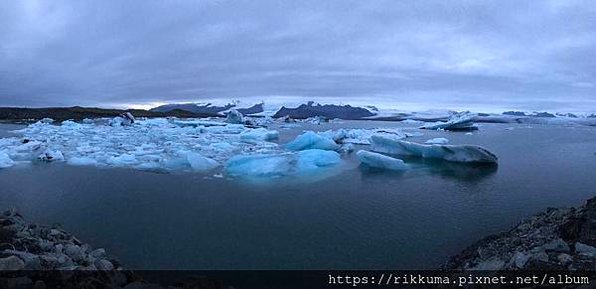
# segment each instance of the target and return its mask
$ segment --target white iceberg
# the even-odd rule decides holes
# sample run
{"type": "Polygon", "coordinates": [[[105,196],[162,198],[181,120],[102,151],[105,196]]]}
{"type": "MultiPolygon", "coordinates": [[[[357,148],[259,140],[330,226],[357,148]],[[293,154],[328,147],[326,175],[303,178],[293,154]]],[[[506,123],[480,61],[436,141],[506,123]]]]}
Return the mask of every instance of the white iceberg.
{"type": "Polygon", "coordinates": [[[244,123],[243,114],[234,109],[231,109],[227,114],[225,123],[236,124],[240,124],[244,123]]]}
{"type": "Polygon", "coordinates": [[[0,168],[7,168],[13,166],[15,163],[6,152],[0,151],[0,168]]]}
{"type": "Polygon", "coordinates": [[[265,129],[266,128],[258,128],[254,129],[251,129],[243,131],[240,135],[241,140],[260,140],[264,141],[277,139],[279,135],[278,131],[265,129]]]}
{"type": "Polygon", "coordinates": [[[50,124],[54,122],[54,119],[48,118],[41,118],[43,119],[39,120],[39,123],[48,124],[50,124]]]}
{"type": "Polygon", "coordinates": [[[108,163],[109,163],[115,166],[120,166],[124,167],[134,165],[139,163],[139,162],[134,155],[126,153],[117,156],[113,156],[108,159],[108,163]]]}
{"type": "MultiPolygon", "coordinates": [[[[197,119],[195,120],[173,120],[172,123],[178,126],[182,127],[187,126],[196,127],[203,126],[201,127],[220,126],[227,126],[228,124],[224,122],[215,121],[202,119],[197,119]]],[[[153,122],[157,122],[157,119],[154,119],[153,122]]],[[[158,119],[162,121],[165,119],[158,119]]]]}
{"type": "Polygon", "coordinates": [[[92,166],[97,164],[97,161],[91,158],[87,157],[72,157],[67,160],[67,163],[74,166],[92,166]]]}
{"type": "Polygon", "coordinates": [[[316,172],[322,169],[334,166],[341,162],[340,156],[337,152],[317,149],[312,149],[303,151],[275,154],[266,154],[238,155],[231,158],[226,162],[225,169],[227,174],[233,176],[258,177],[277,177],[306,174],[316,172]]]}
{"type": "Polygon", "coordinates": [[[425,144],[446,144],[450,141],[446,138],[434,138],[426,141],[425,144]]]}
{"type": "Polygon", "coordinates": [[[467,112],[462,112],[451,115],[447,122],[440,122],[423,125],[421,128],[423,129],[438,130],[474,130],[478,129],[474,122],[477,115],[466,111],[467,112]]]}
{"type": "Polygon", "coordinates": [[[46,149],[43,153],[38,156],[39,161],[40,160],[49,162],[54,161],[63,161],[64,159],[64,157],[61,151],[60,150],[46,149]]]}
{"type": "Polygon", "coordinates": [[[368,167],[381,169],[392,170],[405,170],[409,168],[403,161],[403,160],[376,153],[363,150],[359,150],[356,154],[361,163],[367,165],[368,167]]]}
{"type": "Polygon", "coordinates": [[[497,163],[497,156],[484,148],[473,145],[426,145],[399,140],[392,139],[387,137],[375,135],[371,137],[372,143],[372,150],[377,152],[389,154],[411,156],[426,158],[434,158],[454,162],[466,162],[489,163],[497,163]]]}
{"type": "Polygon", "coordinates": [[[323,132],[319,132],[318,134],[327,138],[331,138],[337,143],[346,143],[366,145],[370,145],[370,137],[373,135],[385,135],[390,136],[397,139],[401,139],[409,137],[415,135],[405,133],[399,129],[391,128],[376,128],[374,129],[346,129],[328,130],[323,132]]]}
{"type": "Polygon", "coordinates": [[[206,171],[211,170],[219,166],[218,162],[210,158],[205,157],[198,153],[190,152],[186,154],[186,158],[192,169],[196,171],[206,171]]]}
{"type": "Polygon", "coordinates": [[[320,135],[312,131],[308,131],[298,136],[291,142],[286,144],[285,147],[290,150],[296,151],[312,149],[331,150],[335,151],[339,149],[340,147],[333,139],[325,136],[320,135]]]}
{"type": "Polygon", "coordinates": [[[81,128],[81,124],[79,124],[71,120],[66,120],[61,123],[62,126],[68,127],[72,129],[79,129],[81,128]]]}
{"type": "Polygon", "coordinates": [[[127,126],[132,125],[136,121],[133,115],[129,112],[126,112],[112,119],[109,123],[110,126],[127,126]]]}

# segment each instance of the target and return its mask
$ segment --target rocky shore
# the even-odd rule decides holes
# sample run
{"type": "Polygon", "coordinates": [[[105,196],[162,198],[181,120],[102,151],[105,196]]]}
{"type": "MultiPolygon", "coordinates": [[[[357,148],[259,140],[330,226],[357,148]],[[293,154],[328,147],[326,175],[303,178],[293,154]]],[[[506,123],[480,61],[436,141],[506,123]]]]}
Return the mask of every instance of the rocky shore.
{"type": "MultiPolygon", "coordinates": [[[[60,288],[117,288],[134,289],[149,288],[153,289],[166,288],[158,285],[145,282],[141,276],[129,270],[125,270],[117,259],[111,256],[102,248],[94,249],[88,244],[82,242],[74,236],[55,226],[51,227],[27,223],[19,213],[13,210],[4,212],[0,216],[0,288],[29,289],[60,288]]],[[[190,278],[167,288],[225,288],[216,280],[211,280],[204,277],[190,278]]]]}
{"type": "Polygon", "coordinates": [[[577,208],[549,209],[521,222],[509,231],[486,237],[465,249],[459,254],[451,258],[448,263],[444,265],[443,269],[454,270],[567,270],[596,270],[596,197],[589,200],[583,205],[577,208]]]}

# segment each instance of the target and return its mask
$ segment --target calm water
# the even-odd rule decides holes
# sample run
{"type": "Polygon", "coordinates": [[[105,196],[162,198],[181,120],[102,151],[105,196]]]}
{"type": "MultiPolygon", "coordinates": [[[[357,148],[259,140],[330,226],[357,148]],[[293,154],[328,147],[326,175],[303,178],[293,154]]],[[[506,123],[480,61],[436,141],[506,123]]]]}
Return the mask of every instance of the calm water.
{"type": "MultiPolygon", "coordinates": [[[[478,144],[488,148],[499,156],[499,168],[476,168],[444,163],[428,163],[405,173],[373,172],[361,169],[352,155],[347,160],[349,167],[339,174],[321,181],[276,182],[265,184],[252,184],[188,173],[162,174],[123,169],[98,169],[90,167],[72,167],[62,164],[37,164],[0,170],[0,203],[3,208],[16,207],[30,220],[46,224],[59,223],[66,229],[96,247],[104,247],[131,269],[178,269],[333,268],[343,269],[356,268],[433,268],[445,262],[447,258],[483,236],[509,228],[521,219],[549,207],[577,205],[596,194],[596,127],[486,124],[473,134],[423,131],[424,136],[412,139],[418,141],[441,136],[447,137],[454,144],[478,144]]],[[[374,127],[405,126],[397,123],[365,122],[347,122],[340,124],[313,125],[291,130],[281,130],[280,144],[290,140],[302,129],[309,127],[324,130],[330,127],[374,127]]],[[[6,137],[14,126],[0,125],[0,136],[6,137]]]]}

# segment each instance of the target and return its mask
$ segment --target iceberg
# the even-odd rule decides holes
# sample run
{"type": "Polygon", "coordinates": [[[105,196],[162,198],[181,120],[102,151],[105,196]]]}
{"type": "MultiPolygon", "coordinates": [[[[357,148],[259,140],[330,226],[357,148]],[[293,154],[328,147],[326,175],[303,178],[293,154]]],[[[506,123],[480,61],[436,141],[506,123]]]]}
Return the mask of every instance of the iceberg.
{"type": "Polygon", "coordinates": [[[115,166],[128,166],[133,165],[138,163],[138,161],[135,156],[127,153],[125,153],[117,156],[113,156],[108,159],[108,163],[109,163],[115,166]]]}
{"type": "Polygon", "coordinates": [[[450,141],[446,138],[434,138],[426,141],[425,144],[446,144],[450,141]]]}
{"type": "Polygon", "coordinates": [[[75,166],[89,166],[96,165],[97,163],[97,161],[91,158],[87,157],[72,157],[67,160],[67,164],[75,166]]]}
{"type": "Polygon", "coordinates": [[[226,123],[235,124],[240,124],[244,123],[243,115],[241,113],[234,109],[231,109],[228,113],[225,121],[226,123]]]}
{"type": "Polygon", "coordinates": [[[359,150],[356,154],[361,163],[369,167],[374,168],[389,170],[405,170],[409,168],[403,161],[403,160],[391,157],[377,153],[363,150],[359,150]]]}
{"type": "Polygon", "coordinates": [[[207,171],[215,168],[219,166],[218,162],[210,158],[205,157],[198,153],[190,152],[189,151],[186,156],[188,162],[193,170],[198,171],[207,171]]]}
{"type": "Polygon", "coordinates": [[[477,130],[478,128],[474,123],[475,117],[478,115],[465,111],[467,112],[462,112],[451,115],[447,122],[440,122],[429,124],[423,125],[420,129],[439,130],[464,130],[462,131],[471,130],[477,130]]]}
{"type": "Polygon", "coordinates": [[[109,123],[110,126],[128,126],[132,125],[136,121],[133,115],[129,112],[126,112],[112,119],[109,123]]]}
{"type": "Polygon", "coordinates": [[[43,153],[38,156],[39,161],[40,160],[49,162],[54,161],[63,161],[64,159],[64,157],[61,151],[59,150],[46,149],[43,153]]]}
{"type": "Polygon", "coordinates": [[[0,151],[0,168],[7,168],[13,166],[15,163],[6,152],[0,151]]]}
{"type": "Polygon", "coordinates": [[[372,135],[379,134],[385,135],[400,139],[406,138],[412,136],[411,134],[405,133],[399,129],[391,128],[376,128],[374,129],[348,129],[328,130],[323,132],[319,132],[318,134],[327,138],[331,138],[337,143],[346,143],[366,145],[370,145],[370,138],[372,135]]]}
{"type": "Polygon", "coordinates": [[[317,172],[322,169],[332,167],[340,163],[341,159],[337,152],[317,149],[310,149],[297,152],[291,152],[275,154],[264,154],[238,155],[231,158],[226,162],[225,169],[227,174],[233,176],[258,177],[279,177],[304,174],[307,173],[317,172]]]}
{"type": "Polygon", "coordinates": [[[262,140],[264,141],[277,139],[279,135],[278,131],[265,129],[266,128],[257,128],[255,129],[251,129],[244,131],[240,134],[240,138],[243,140],[262,140]]]}
{"type": "Polygon", "coordinates": [[[333,139],[316,133],[312,131],[308,131],[298,136],[291,142],[286,144],[285,147],[290,150],[295,151],[306,150],[311,149],[330,150],[334,151],[339,149],[340,147],[333,139]]]}
{"type": "Polygon", "coordinates": [[[497,156],[484,148],[473,145],[425,145],[401,140],[397,140],[381,136],[376,135],[371,137],[372,143],[372,150],[376,152],[398,155],[412,156],[416,157],[442,159],[447,161],[456,162],[493,163],[497,163],[497,156]]]}

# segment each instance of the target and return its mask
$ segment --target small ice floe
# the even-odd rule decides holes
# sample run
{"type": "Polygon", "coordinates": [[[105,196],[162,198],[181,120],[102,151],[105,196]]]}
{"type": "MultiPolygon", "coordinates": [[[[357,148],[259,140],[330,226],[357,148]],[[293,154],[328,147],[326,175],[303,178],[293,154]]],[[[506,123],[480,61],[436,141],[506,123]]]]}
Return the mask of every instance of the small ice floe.
{"type": "MultiPolygon", "coordinates": [[[[228,124],[224,122],[215,121],[209,120],[199,119],[197,120],[174,120],[173,119],[172,124],[182,127],[188,126],[193,127],[202,127],[221,126],[227,126],[228,124]]],[[[165,120],[163,119],[158,119],[161,120],[165,120]]]]}
{"type": "Polygon", "coordinates": [[[401,121],[400,122],[400,123],[407,124],[420,124],[424,122],[422,121],[410,119],[406,119],[401,121]]]}
{"type": "Polygon", "coordinates": [[[75,166],[93,166],[97,164],[97,161],[91,158],[87,157],[72,157],[67,160],[67,164],[75,166]]]}
{"type": "Polygon", "coordinates": [[[234,124],[242,124],[244,123],[244,119],[242,113],[234,109],[231,109],[227,114],[225,122],[227,123],[234,124]]]}
{"type": "Polygon", "coordinates": [[[54,123],[54,119],[48,118],[43,118],[38,122],[44,124],[49,124],[54,123]]]}
{"type": "Polygon", "coordinates": [[[359,150],[356,154],[361,163],[369,167],[374,168],[388,170],[395,170],[399,171],[409,169],[408,165],[403,162],[403,160],[391,157],[378,153],[363,150],[359,150]]]}
{"type": "Polygon", "coordinates": [[[516,128],[512,127],[509,127],[505,128],[505,130],[513,130],[516,128]]]}
{"type": "Polygon", "coordinates": [[[109,121],[109,125],[112,126],[129,126],[135,123],[135,119],[133,115],[129,112],[125,112],[109,121]]]}
{"type": "Polygon", "coordinates": [[[333,139],[316,133],[312,131],[308,131],[298,136],[291,142],[286,144],[285,147],[290,150],[295,151],[306,150],[311,149],[330,150],[334,151],[339,149],[341,147],[333,139]]]}
{"type": "Polygon", "coordinates": [[[186,154],[186,158],[192,169],[196,171],[206,171],[211,170],[219,166],[218,162],[210,158],[205,157],[198,153],[190,152],[186,154]]]}
{"type": "Polygon", "coordinates": [[[261,141],[272,140],[277,139],[279,135],[278,131],[273,130],[269,130],[265,128],[255,128],[257,129],[252,129],[246,130],[241,133],[240,134],[240,138],[243,140],[263,140],[261,141]]]}
{"type": "Polygon", "coordinates": [[[81,124],[75,122],[71,120],[66,120],[61,123],[61,126],[67,127],[74,130],[79,129],[82,127],[81,124]]]}
{"type": "Polygon", "coordinates": [[[225,169],[226,173],[231,176],[252,177],[277,177],[302,175],[310,173],[316,173],[320,171],[337,165],[341,163],[340,155],[336,152],[332,151],[317,149],[309,149],[296,152],[289,152],[273,154],[264,154],[238,155],[231,158],[226,162],[225,169]]]}
{"type": "Polygon", "coordinates": [[[484,148],[473,145],[427,145],[393,139],[376,135],[371,137],[372,143],[372,150],[376,152],[399,155],[412,156],[424,158],[435,158],[453,162],[476,163],[497,163],[497,156],[484,148]]]}
{"type": "Polygon", "coordinates": [[[324,122],[328,122],[330,121],[326,118],[322,116],[314,116],[316,117],[311,117],[306,119],[305,118],[303,122],[307,123],[320,125],[320,124],[324,122]]]}
{"type": "Polygon", "coordinates": [[[469,132],[465,133],[465,135],[473,135],[473,133],[472,132],[469,132]]]}
{"type": "Polygon", "coordinates": [[[43,153],[38,156],[38,159],[44,161],[48,162],[55,161],[63,161],[64,159],[64,157],[61,151],[60,150],[46,149],[43,153]]]}
{"type": "Polygon", "coordinates": [[[386,135],[397,139],[401,139],[412,136],[404,132],[399,129],[387,128],[378,128],[374,129],[346,129],[328,130],[323,132],[319,132],[318,134],[327,138],[331,138],[337,143],[348,143],[366,145],[370,145],[370,137],[375,134],[379,135],[386,135]]]}
{"type": "Polygon", "coordinates": [[[434,138],[426,141],[425,144],[446,144],[450,141],[446,138],[434,138]]]}
{"type": "Polygon", "coordinates": [[[6,152],[2,151],[0,151],[0,168],[5,168],[12,167],[15,163],[6,152]]]}
{"type": "Polygon", "coordinates": [[[351,143],[344,143],[346,144],[342,144],[339,150],[340,153],[345,154],[352,153],[350,152],[354,151],[354,145],[351,143]]]}
{"type": "Polygon", "coordinates": [[[462,112],[451,115],[447,122],[440,122],[423,125],[420,129],[439,130],[456,130],[461,131],[472,130],[476,130],[479,128],[475,125],[474,120],[477,115],[466,111],[467,112],[462,112]]]}

